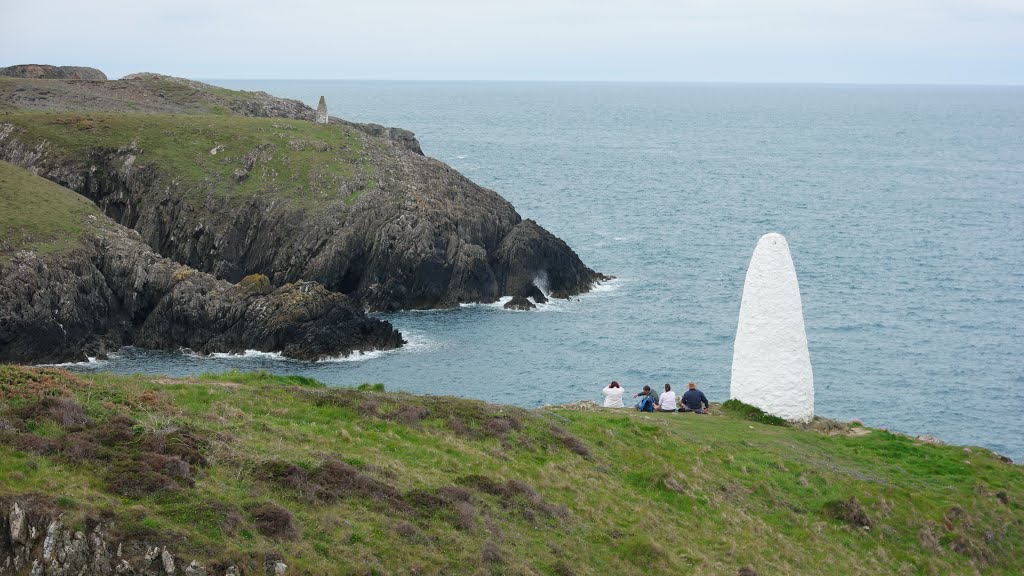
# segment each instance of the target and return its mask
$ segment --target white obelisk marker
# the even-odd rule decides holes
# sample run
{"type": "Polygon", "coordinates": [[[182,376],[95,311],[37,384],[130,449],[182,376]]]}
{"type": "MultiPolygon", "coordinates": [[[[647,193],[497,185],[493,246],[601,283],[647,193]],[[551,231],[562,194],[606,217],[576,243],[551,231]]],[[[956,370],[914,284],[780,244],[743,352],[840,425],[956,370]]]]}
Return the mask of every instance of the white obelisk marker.
{"type": "Polygon", "coordinates": [[[813,378],[802,312],[802,305],[797,277],[786,239],[779,233],[769,233],[760,238],[752,256],[745,280],[734,347],[730,397],[755,406],[770,414],[792,421],[810,422],[814,414],[814,395],[813,378]]]}

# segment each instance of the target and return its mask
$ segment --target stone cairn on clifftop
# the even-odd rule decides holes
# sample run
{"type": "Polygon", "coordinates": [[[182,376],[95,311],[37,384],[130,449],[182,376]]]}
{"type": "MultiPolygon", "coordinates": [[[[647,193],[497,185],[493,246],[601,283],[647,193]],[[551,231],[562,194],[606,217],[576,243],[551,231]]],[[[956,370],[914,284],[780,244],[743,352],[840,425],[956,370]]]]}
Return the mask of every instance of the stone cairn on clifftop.
{"type": "Polygon", "coordinates": [[[315,120],[316,124],[324,125],[328,124],[328,120],[329,118],[326,104],[324,96],[321,96],[319,102],[316,112],[316,116],[315,120]]]}

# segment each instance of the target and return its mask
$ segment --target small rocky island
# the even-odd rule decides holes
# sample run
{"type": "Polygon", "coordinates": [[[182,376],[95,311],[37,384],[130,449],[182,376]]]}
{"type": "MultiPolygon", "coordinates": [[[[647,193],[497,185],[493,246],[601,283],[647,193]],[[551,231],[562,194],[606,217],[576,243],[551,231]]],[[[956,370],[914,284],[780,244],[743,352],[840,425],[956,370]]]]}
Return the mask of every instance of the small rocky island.
{"type": "MultiPolygon", "coordinates": [[[[23,218],[39,219],[20,206],[5,220],[0,247],[7,296],[0,311],[0,358],[25,362],[75,360],[125,344],[159,348],[186,347],[203,351],[289,348],[295,358],[317,358],[337,351],[400,346],[400,338],[370,328],[364,313],[345,343],[309,348],[281,337],[245,336],[244,309],[254,303],[203,303],[202,312],[171,332],[148,315],[161,312],[176,319],[200,297],[183,295],[173,279],[190,269],[204,296],[256,285],[261,299],[296,291],[341,304],[351,313],[454,307],[464,302],[492,302],[504,296],[536,299],[538,278],[544,278],[549,297],[566,297],[585,292],[604,277],[586,266],[570,247],[532,220],[524,219],[498,193],[476,185],[450,167],[424,155],[412,132],[328,117],[326,125],[317,124],[317,111],[302,103],[259,92],[234,91],[184,79],[145,73],[112,81],[78,70],[31,65],[0,70],[0,157],[11,169],[31,172],[91,201],[112,222],[99,224],[110,235],[133,240],[117,248],[160,260],[161,281],[148,285],[151,269],[111,257],[114,251],[89,229],[85,235],[94,252],[86,256],[93,270],[61,249],[51,254],[21,247],[17,238],[26,239],[23,218]],[[34,286],[50,299],[49,305],[30,295],[23,287],[34,286]],[[92,284],[82,279],[98,272],[106,280],[92,284]],[[79,336],[64,338],[69,325],[79,336]],[[104,295],[104,285],[119,304],[104,295]]],[[[305,321],[339,326],[325,304],[299,316],[305,321]]],[[[302,342],[322,341],[316,328],[301,336],[285,323],[280,328],[302,342]]]]}

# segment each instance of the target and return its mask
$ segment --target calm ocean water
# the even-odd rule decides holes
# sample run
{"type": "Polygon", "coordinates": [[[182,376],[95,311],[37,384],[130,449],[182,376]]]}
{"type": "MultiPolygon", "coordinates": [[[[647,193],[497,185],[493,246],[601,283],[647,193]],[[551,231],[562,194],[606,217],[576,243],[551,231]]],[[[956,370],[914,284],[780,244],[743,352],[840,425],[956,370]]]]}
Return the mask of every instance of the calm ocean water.
{"type": "Polygon", "coordinates": [[[180,375],[237,368],[309,375],[335,386],[384,381],[389,389],[471,397],[526,406],[599,398],[601,387],[614,378],[630,388],[696,380],[713,402],[728,399],[732,348],[746,267],[759,235],[773,230],[787,235],[800,281],[816,389],[816,413],[915,434],[933,434],[950,442],[983,445],[1022,461],[1024,450],[1024,87],[759,86],[751,85],[357,82],[353,81],[217,81],[222,85],[300,99],[312,105],[325,94],[332,116],[407,128],[417,133],[425,151],[509,199],[517,209],[568,242],[591,267],[619,279],[576,301],[558,301],[533,312],[508,312],[495,305],[386,315],[411,341],[407,349],[345,361],[307,364],[261,356],[205,359],[127,349],[112,360],[80,368],[180,375]]]}

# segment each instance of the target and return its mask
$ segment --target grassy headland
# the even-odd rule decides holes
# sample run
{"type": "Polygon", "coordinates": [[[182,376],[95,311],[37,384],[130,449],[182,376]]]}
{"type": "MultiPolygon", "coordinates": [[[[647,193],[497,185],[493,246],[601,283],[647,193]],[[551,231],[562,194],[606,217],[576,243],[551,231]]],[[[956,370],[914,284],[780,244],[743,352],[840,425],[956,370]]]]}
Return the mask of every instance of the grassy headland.
{"type": "Polygon", "coordinates": [[[119,80],[99,81],[82,81],[0,76],[0,108],[56,111],[77,110],[96,112],[138,112],[184,114],[230,114],[291,117],[307,117],[312,120],[312,110],[297,101],[279,99],[262,92],[237,91],[195,81],[152,73],[138,73],[119,80]]]}
{"type": "Polygon", "coordinates": [[[78,245],[86,228],[86,217],[103,218],[102,213],[93,203],[81,196],[70,193],[58,185],[0,160],[0,260],[8,253],[20,250],[31,250],[46,254],[66,251],[78,245]]]}
{"type": "Polygon", "coordinates": [[[291,566],[288,573],[337,574],[734,574],[747,567],[759,574],[1020,574],[1024,568],[1024,471],[984,449],[934,445],[888,432],[834,424],[809,430],[754,422],[739,412],[718,410],[715,415],[642,414],[631,411],[524,410],[460,399],[358,389],[329,389],[311,379],[232,372],[187,379],[108,375],[75,376],[59,370],[0,366],[0,497],[39,492],[63,510],[70,525],[105,517],[121,537],[143,537],[205,562],[244,562],[275,555],[291,566]]]}
{"type": "Polygon", "coordinates": [[[18,111],[0,113],[0,124],[7,123],[14,125],[16,138],[29,148],[43,147],[51,155],[79,164],[96,154],[119,151],[138,168],[151,167],[156,170],[158,187],[168,186],[187,196],[215,195],[219,197],[244,199],[258,193],[305,205],[338,199],[339,193],[345,201],[376,185],[373,170],[362,151],[363,143],[357,130],[340,126],[319,126],[307,121],[276,118],[259,118],[238,116],[18,111]],[[235,173],[239,170],[246,172],[241,178],[235,173]]]}

